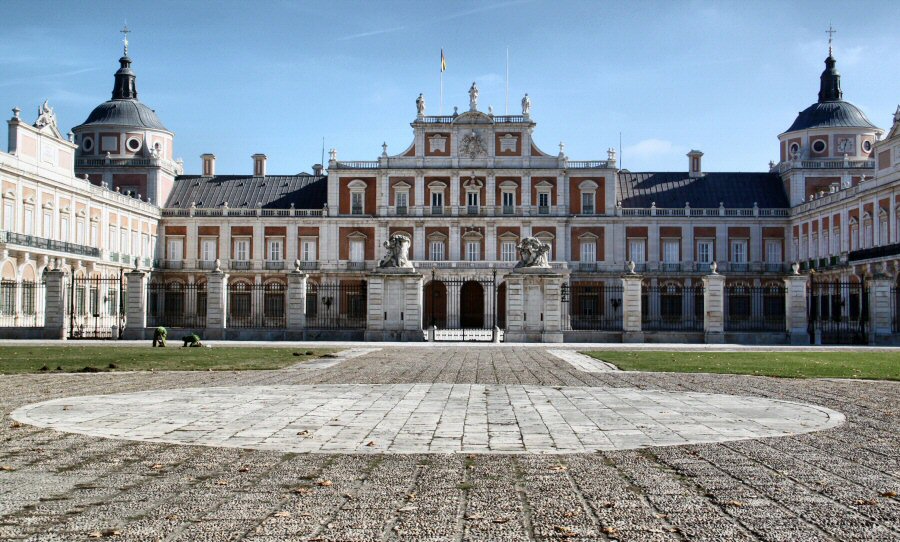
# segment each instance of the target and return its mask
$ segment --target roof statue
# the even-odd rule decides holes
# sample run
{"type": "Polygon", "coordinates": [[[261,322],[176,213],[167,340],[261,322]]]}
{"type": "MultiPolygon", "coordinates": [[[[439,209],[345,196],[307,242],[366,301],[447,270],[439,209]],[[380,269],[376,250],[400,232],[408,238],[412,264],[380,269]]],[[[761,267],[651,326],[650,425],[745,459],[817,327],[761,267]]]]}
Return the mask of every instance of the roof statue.
{"type": "Polygon", "coordinates": [[[40,128],[47,126],[56,126],[57,122],[53,108],[49,105],[47,100],[45,100],[38,110],[38,117],[34,124],[35,127],[40,128]]]}
{"type": "Polygon", "coordinates": [[[531,100],[526,92],[521,101],[522,111],[522,115],[529,119],[531,110],[531,100]]]}
{"type": "Polygon", "coordinates": [[[422,118],[425,116],[426,108],[426,103],[424,97],[421,92],[416,100],[417,114],[417,118],[422,118]]]}
{"type": "Polygon", "coordinates": [[[378,269],[401,268],[414,268],[408,257],[408,253],[411,242],[409,237],[400,233],[395,233],[390,236],[389,240],[383,243],[383,245],[387,252],[378,265],[378,269]]]}
{"type": "Polygon", "coordinates": [[[470,107],[469,111],[477,111],[477,107],[479,91],[474,81],[468,92],[470,101],[469,107],[470,107]]]}
{"type": "Polygon", "coordinates": [[[549,244],[544,243],[535,237],[525,237],[516,248],[520,254],[520,259],[515,266],[515,268],[551,268],[547,256],[550,250],[549,244]]]}

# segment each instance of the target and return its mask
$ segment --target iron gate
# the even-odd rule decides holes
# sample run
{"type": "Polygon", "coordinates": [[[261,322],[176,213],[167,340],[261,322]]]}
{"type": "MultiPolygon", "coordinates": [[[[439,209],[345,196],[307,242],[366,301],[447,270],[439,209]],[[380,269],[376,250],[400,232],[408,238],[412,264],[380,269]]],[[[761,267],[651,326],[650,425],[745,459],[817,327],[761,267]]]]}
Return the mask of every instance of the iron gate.
{"type": "Polygon", "coordinates": [[[813,281],[810,285],[808,298],[810,340],[815,344],[867,344],[869,331],[869,313],[868,290],[865,282],[818,282],[813,281]]]}
{"type": "Polygon", "coordinates": [[[505,311],[504,303],[498,303],[496,279],[496,270],[489,276],[474,276],[470,277],[456,276],[438,278],[433,269],[431,280],[424,285],[423,295],[424,305],[424,323],[427,329],[434,330],[434,341],[492,341],[498,322],[498,309],[505,311]]]}
{"type": "Polygon", "coordinates": [[[125,283],[121,271],[119,277],[77,277],[72,279],[69,295],[69,339],[119,339],[123,335],[125,324],[125,283]]]}

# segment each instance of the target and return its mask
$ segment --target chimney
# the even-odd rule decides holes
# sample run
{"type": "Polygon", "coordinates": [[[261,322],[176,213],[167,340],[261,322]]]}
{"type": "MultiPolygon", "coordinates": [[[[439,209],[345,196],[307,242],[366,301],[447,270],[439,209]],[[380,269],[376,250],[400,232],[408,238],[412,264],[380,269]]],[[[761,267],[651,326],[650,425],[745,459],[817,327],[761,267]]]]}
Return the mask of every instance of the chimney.
{"type": "Polygon", "coordinates": [[[701,164],[703,153],[698,150],[691,150],[687,155],[689,158],[689,177],[695,178],[703,176],[701,164]]]}
{"type": "Polygon", "coordinates": [[[321,176],[323,173],[324,168],[322,164],[317,163],[312,166],[313,175],[317,176],[321,176]]]}
{"type": "Polygon", "coordinates": [[[202,163],[202,176],[215,176],[215,155],[210,153],[206,153],[201,155],[202,163]]]}
{"type": "Polygon", "coordinates": [[[253,174],[255,176],[263,177],[266,176],[266,155],[257,153],[257,154],[252,155],[253,163],[254,163],[253,174]]]}

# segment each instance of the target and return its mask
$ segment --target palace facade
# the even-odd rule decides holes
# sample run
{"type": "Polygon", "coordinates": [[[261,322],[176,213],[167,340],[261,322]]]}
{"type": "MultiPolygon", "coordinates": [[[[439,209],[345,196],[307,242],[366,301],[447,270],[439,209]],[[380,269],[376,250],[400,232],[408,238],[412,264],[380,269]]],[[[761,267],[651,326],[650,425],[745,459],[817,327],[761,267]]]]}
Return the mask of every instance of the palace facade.
{"type": "Polygon", "coordinates": [[[2,196],[2,318],[11,326],[42,328],[41,308],[62,313],[67,337],[111,336],[159,325],[197,330],[214,337],[353,337],[373,328],[373,320],[403,320],[402,328],[430,339],[501,339],[514,311],[538,341],[549,325],[564,340],[710,340],[711,335],[738,342],[882,342],[897,329],[897,281],[900,270],[900,107],[888,132],[874,125],[860,109],[843,99],[835,58],[829,54],[817,98],[778,138],[781,159],[762,172],[707,172],[699,149],[689,152],[683,172],[632,172],[618,168],[615,150],[596,160],[572,160],[565,151],[547,152],[533,141],[536,126],[527,94],[520,115],[497,115],[479,110],[477,85],[471,85],[467,110],[444,116],[429,116],[420,94],[410,144],[398,154],[384,152],[375,160],[342,160],[332,148],[328,163],[298,175],[270,175],[264,154],[253,154],[247,173],[219,174],[213,153],[201,156],[201,175],[183,175],[183,165],[173,159],[175,136],[139,98],[127,48],[115,77],[113,94],[64,138],[46,102],[33,125],[24,121],[18,108],[9,122],[9,153],[0,153],[2,196]],[[383,255],[382,244],[397,232],[409,238],[412,267],[422,278],[420,292],[399,292],[408,298],[397,317],[372,313],[370,279],[383,255]],[[531,297],[526,307],[511,308],[507,288],[521,241],[532,236],[549,246],[550,269],[559,277],[559,296],[531,297]],[[41,292],[45,270],[63,277],[64,308],[52,306],[41,292]],[[558,301],[560,316],[544,322],[549,298],[558,301]],[[802,310],[790,288],[803,276],[802,310]],[[629,284],[637,282],[639,298],[629,299],[629,284]]]}

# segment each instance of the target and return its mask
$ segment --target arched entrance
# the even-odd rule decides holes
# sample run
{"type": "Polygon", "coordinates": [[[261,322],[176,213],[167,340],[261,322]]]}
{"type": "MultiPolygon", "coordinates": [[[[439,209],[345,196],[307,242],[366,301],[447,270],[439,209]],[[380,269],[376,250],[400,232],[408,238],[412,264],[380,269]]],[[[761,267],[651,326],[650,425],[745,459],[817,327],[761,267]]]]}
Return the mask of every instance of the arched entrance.
{"type": "Polygon", "coordinates": [[[497,324],[500,330],[506,329],[506,283],[504,282],[499,285],[497,292],[497,324]]]}
{"type": "Polygon", "coordinates": [[[481,329],[485,328],[484,315],[484,290],[481,284],[476,281],[466,281],[460,289],[460,326],[465,329],[481,329]]]}
{"type": "Polygon", "coordinates": [[[426,284],[424,290],[424,320],[426,327],[431,327],[436,326],[444,329],[447,325],[447,290],[446,285],[442,282],[433,280],[426,284]]]}

